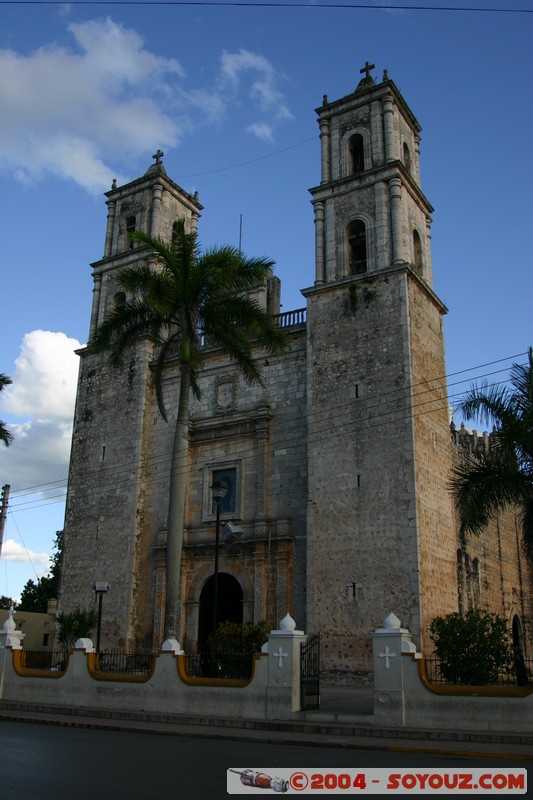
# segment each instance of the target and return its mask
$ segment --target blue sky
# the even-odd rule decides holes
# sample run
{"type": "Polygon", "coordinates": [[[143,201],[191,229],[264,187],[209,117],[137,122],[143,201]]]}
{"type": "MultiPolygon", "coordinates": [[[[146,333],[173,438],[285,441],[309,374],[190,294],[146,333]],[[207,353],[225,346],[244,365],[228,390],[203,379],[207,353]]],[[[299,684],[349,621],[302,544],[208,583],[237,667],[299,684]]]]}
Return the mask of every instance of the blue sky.
{"type": "MultiPolygon", "coordinates": [[[[533,13],[448,12],[390,9],[323,8],[311,3],[300,8],[101,4],[0,5],[0,162],[2,238],[2,334],[0,338],[0,371],[12,376],[14,384],[0,399],[0,415],[17,436],[11,449],[0,448],[0,484],[11,483],[12,495],[0,565],[0,594],[18,596],[27,579],[45,571],[56,529],[62,528],[77,364],[73,350],[87,339],[92,290],[90,263],[102,257],[106,219],[104,196],[114,177],[123,182],[144,174],[157,148],[164,149],[167,174],[189,192],[198,191],[204,210],[198,231],[203,244],[237,243],[242,214],[243,248],[248,255],[265,255],[276,259],[284,311],[304,306],[300,291],[314,281],[314,230],[309,188],[319,183],[320,153],[315,110],[325,93],[332,100],[354,91],[366,60],[376,63],[376,79],[387,69],[422,126],[421,161],[422,189],[434,207],[432,234],[434,288],[450,310],[445,323],[448,373],[462,373],[450,379],[452,399],[481,374],[496,372],[488,380],[505,380],[510,361],[520,361],[533,339],[531,327],[533,64],[533,13]],[[488,368],[473,368],[499,359],[501,363],[488,368]]],[[[502,7],[533,11],[532,2],[470,2],[468,8],[502,7]]]]}

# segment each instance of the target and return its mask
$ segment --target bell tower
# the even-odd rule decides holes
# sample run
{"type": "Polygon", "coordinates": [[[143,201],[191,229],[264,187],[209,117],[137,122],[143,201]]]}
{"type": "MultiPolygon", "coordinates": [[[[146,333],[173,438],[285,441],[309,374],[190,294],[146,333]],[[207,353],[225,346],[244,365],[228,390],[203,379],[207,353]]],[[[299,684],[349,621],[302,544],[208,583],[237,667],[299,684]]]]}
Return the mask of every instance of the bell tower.
{"type": "Polygon", "coordinates": [[[431,206],[420,190],[420,126],[393,82],[385,71],[383,82],[377,86],[370,73],[374,66],[367,63],[362,70],[365,74],[353,94],[331,103],[325,95],[322,107],[317,110],[321,142],[321,185],[312,190],[316,229],[316,286],[357,275],[370,274],[396,264],[409,264],[428,286],[432,286],[430,239],[429,234],[431,206]]]}
{"type": "Polygon", "coordinates": [[[187,230],[195,230],[202,206],[198,201],[198,195],[190,196],[169,178],[162,162],[164,154],[159,148],[153,156],[155,161],[142,177],[118,188],[114,180],[112,189],[106,193],[108,212],[103,260],[92,265],[94,284],[90,334],[92,335],[115,303],[121,301],[120,293],[113,295],[118,269],[135,266],[142,257],[136,244],[131,241],[130,234],[138,230],[170,242],[174,223],[179,219],[185,219],[187,230]]]}
{"type": "MultiPolygon", "coordinates": [[[[102,641],[121,647],[133,647],[136,642],[151,643],[154,620],[161,610],[154,610],[153,586],[157,569],[154,554],[154,531],[158,530],[158,510],[164,506],[165,473],[171,446],[172,426],[157,426],[157,409],[151,377],[153,345],[145,339],[139,340],[118,366],[110,364],[109,352],[95,353],[86,348],[79,351],[80,364],[73,432],[65,524],[65,542],[62,570],[61,611],[70,613],[75,607],[90,608],[94,601],[93,585],[96,580],[108,583],[102,625],[102,641]]],[[[170,242],[174,224],[185,219],[186,230],[194,230],[202,208],[197,196],[189,195],[168,177],[162,162],[163,153],[159,150],[152,156],[155,160],[142,177],[121,186],[114,185],[106,194],[108,211],[103,258],[92,264],[93,290],[90,337],[114,308],[129,300],[118,283],[119,270],[152,264],[150,248],[131,241],[130,233],[140,230],[170,242]]]]}
{"type": "Polygon", "coordinates": [[[317,111],[321,143],[321,183],[311,191],[315,215],[315,284],[304,292],[308,302],[308,448],[309,482],[307,566],[307,630],[324,635],[324,656],[351,669],[355,656],[359,661],[369,647],[368,632],[392,611],[422,640],[433,615],[456,608],[454,535],[450,499],[446,485],[450,462],[450,451],[442,319],[447,310],[433,291],[429,227],[432,208],[420,188],[420,125],[386,71],[380,84],[370,75],[375,66],[367,62],[354,92],[331,103],[326,96],[317,111]]]}

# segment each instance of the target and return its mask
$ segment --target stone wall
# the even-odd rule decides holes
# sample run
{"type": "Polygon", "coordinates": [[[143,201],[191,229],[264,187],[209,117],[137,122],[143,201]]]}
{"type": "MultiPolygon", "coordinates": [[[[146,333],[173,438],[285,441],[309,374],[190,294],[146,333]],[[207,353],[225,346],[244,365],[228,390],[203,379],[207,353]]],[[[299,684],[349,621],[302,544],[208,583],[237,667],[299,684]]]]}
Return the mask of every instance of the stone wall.
{"type": "MultiPolygon", "coordinates": [[[[322,649],[326,669],[371,669],[368,633],[392,606],[401,609],[402,616],[420,632],[419,527],[415,472],[428,435],[415,433],[411,420],[412,364],[422,357],[413,352],[422,344],[411,336],[406,271],[402,267],[308,291],[309,443],[308,590],[308,630],[329,632],[322,649]]],[[[434,343],[429,337],[423,345],[430,353],[434,343]]]]}
{"type": "MultiPolygon", "coordinates": [[[[522,548],[520,510],[510,506],[493,520],[480,535],[468,534],[460,536],[457,514],[454,521],[457,533],[456,578],[459,611],[477,607],[497,613],[507,619],[511,628],[516,616],[518,620],[513,624],[522,629],[525,644],[532,641],[533,631],[533,570],[522,548]]],[[[458,428],[452,423],[450,430],[452,465],[459,464],[466,457],[471,457],[488,452],[491,445],[492,435],[468,429],[463,424],[458,428]]]]}

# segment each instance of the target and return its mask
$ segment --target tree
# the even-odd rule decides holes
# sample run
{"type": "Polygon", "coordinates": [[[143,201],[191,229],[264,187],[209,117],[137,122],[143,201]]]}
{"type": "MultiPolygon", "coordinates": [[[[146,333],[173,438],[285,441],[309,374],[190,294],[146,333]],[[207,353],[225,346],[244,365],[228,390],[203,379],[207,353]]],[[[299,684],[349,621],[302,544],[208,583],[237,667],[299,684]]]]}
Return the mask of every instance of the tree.
{"type": "Polygon", "coordinates": [[[114,364],[120,363],[121,355],[142,336],[147,337],[157,349],[153,376],[158,407],[164,421],[168,419],[163,397],[162,374],[167,358],[172,357],[179,363],[180,385],[175,425],[169,489],[167,529],[165,638],[177,638],[177,617],[188,469],[190,389],[199,397],[199,368],[202,358],[201,340],[207,339],[223,349],[235,362],[248,381],[261,381],[260,369],[254,358],[254,345],[262,346],[270,353],[280,353],[285,347],[285,334],[247,293],[264,283],[273,265],[271,260],[244,258],[236,248],[225,246],[200,251],[196,231],[187,233],[182,219],[175,225],[171,244],[141,232],[132,233],[132,239],[149,248],[156,261],[156,267],[144,266],[120,270],[118,284],[133,298],[115,309],[99,328],[89,344],[91,351],[98,352],[110,347],[114,364]]]}
{"type": "Polygon", "coordinates": [[[19,610],[46,613],[49,599],[57,599],[58,594],[63,545],[63,531],[57,531],[54,543],[54,547],[55,551],[51,557],[52,565],[50,572],[46,577],[38,578],[36,583],[30,578],[26,583],[21,593],[19,610]]]}
{"type": "Polygon", "coordinates": [[[513,656],[510,640],[510,632],[506,620],[497,614],[477,609],[470,609],[463,615],[456,612],[434,618],[430,625],[430,637],[435,644],[435,651],[439,661],[439,667],[442,677],[450,683],[482,686],[497,682],[501,677],[510,673],[513,665],[513,656]]]}
{"type": "Polygon", "coordinates": [[[19,605],[17,601],[12,598],[2,595],[0,598],[0,609],[9,609],[12,607],[15,609],[17,609],[19,605]]]}
{"type": "Polygon", "coordinates": [[[460,518],[461,532],[480,533],[492,518],[509,505],[515,504],[520,508],[523,547],[529,558],[533,560],[533,349],[529,348],[527,365],[514,364],[510,373],[510,388],[499,386],[489,387],[485,384],[473,388],[458,408],[469,418],[477,418],[483,423],[493,422],[495,427],[489,451],[485,454],[468,456],[453,472],[451,487],[460,518]]]}
{"type": "MultiPolygon", "coordinates": [[[[11,444],[13,440],[13,435],[7,428],[5,423],[0,420],[0,439],[7,447],[11,444]]],[[[0,393],[6,386],[10,385],[12,381],[9,377],[2,373],[0,373],[0,393]]]]}
{"type": "Polygon", "coordinates": [[[93,630],[97,624],[97,613],[93,610],[85,610],[80,608],[76,608],[70,613],[62,613],[57,615],[58,633],[58,643],[66,650],[71,649],[79,638],[89,638],[93,630]]]}

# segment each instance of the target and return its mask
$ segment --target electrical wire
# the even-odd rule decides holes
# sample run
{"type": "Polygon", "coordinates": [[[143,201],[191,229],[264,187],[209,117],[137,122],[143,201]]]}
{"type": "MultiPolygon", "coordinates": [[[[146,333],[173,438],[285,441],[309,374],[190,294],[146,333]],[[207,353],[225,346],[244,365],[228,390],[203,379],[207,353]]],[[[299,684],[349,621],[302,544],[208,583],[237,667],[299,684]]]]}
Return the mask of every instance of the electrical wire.
{"type": "MultiPolygon", "coordinates": [[[[335,427],[350,425],[351,434],[397,424],[425,414],[449,409],[448,397],[437,397],[411,402],[416,398],[431,392],[445,391],[446,384],[413,393],[411,398],[405,394],[416,387],[422,387],[443,379],[437,378],[381,394],[381,398],[391,395],[389,399],[376,403],[376,397],[363,397],[357,405],[356,401],[334,407],[339,413],[329,414],[324,421],[324,427],[320,428],[311,420],[312,434],[306,438],[305,447],[323,443],[333,438],[346,436],[345,428],[338,432],[331,430],[335,427]],[[389,406],[401,399],[404,404],[404,409],[398,409],[398,415],[389,409],[376,412],[380,407],[389,406]],[[371,415],[368,420],[361,420],[358,424],[350,419],[356,414],[360,419],[365,413],[371,415]],[[439,404],[430,410],[424,407],[432,404],[439,404]],[[328,435],[322,435],[328,429],[328,435]]],[[[115,491],[131,482],[132,473],[143,467],[152,470],[161,470],[158,474],[146,480],[147,484],[161,481],[168,478],[172,454],[167,452],[149,459],[140,459],[136,462],[108,465],[100,463],[96,469],[86,472],[85,476],[88,481],[94,479],[100,472],[100,479],[112,484],[115,491]]],[[[65,501],[64,495],[54,495],[30,501],[16,502],[10,504],[10,510],[20,512],[65,501]]],[[[66,479],[45,484],[39,484],[12,492],[12,499],[18,499],[38,493],[53,485],[55,490],[67,487],[66,479]]],[[[448,377],[471,372],[525,355],[521,353],[449,374],[448,377]]],[[[255,458],[255,454],[249,455],[250,447],[246,446],[240,450],[232,449],[231,459],[241,461],[255,458]]],[[[292,450],[302,448],[302,443],[292,444],[283,441],[272,445],[279,449],[292,450]]],[[[507,370],[497,370],[476,377],[476,381],[485,376],[498,374],[507,370]]],[[[466,378],[449,385],[457,385],[471,379],[466,378]]],[[[505,385],[506,381],[500,382],[485,387],[505,385]]],[[[309,417],[304,425],[308,427],[309,417]]],[[[322,411],[319,418],[323,418],[322,411]]]]}
{"type": "MultiPolygon", "coordinates": [[[[80,6],[135,6],[214,7],[297,9],[335,9],[385,11],[395,10],[412,11],[466,13],[502,13],[506,14],[525,13],[533,13],[533,9],[528,9],[493,7],[424,6],[402,5],[378,5],[363,3],[323,3],[319,2],[307,3],[281,2],[255,2],[222,0],[218,3],[214,0],[77,0],[71,5],[80,6]]],[[[64,0],[0,0],[0,5],[65,5],[64,0]]]]}

